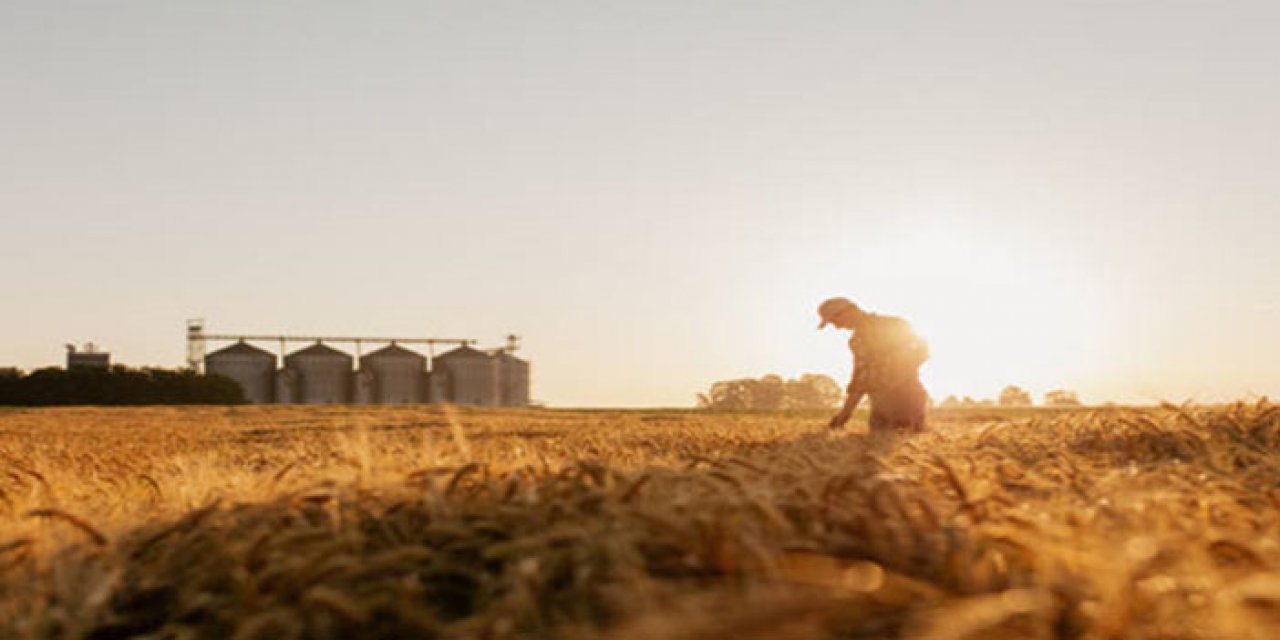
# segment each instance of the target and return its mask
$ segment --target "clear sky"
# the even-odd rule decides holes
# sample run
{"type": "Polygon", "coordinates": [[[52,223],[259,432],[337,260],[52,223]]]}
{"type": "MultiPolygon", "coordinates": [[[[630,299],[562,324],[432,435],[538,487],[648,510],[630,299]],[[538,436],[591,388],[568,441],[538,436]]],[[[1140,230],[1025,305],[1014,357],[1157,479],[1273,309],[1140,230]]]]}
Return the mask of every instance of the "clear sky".
{"type": "Polygon", "coordinates": [[[816,303],[834,294],[912,321],[933,347],[924,375],[933,395],[993,396],[1009,382],[1039,393],[1061,385],[1092,401],[1212,400],[1280,393],[1280,37],[1280,4],[1266,1],[1038,2],[785,1],[219,2],[6,0],[0,3],[0,363],[30,368],[62,362],[63,342],[98,341],[124,364],[181,365],[185,318],[206,317],[212,331],[467,336],[496,347],[509,331],[523,335],[536,397],[553,405],[687,405],[714,380],[770,373],[849,375],[844,334],[816,331],[816,303]]]}

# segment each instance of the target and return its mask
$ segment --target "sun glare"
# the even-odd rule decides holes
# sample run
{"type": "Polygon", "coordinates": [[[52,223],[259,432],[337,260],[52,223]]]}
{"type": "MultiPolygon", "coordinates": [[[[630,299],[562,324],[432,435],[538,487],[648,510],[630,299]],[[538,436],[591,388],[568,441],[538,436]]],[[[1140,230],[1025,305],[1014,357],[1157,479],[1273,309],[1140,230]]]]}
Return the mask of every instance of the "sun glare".
{"type": "Polygon", "coordinates": [[[905,317],[930,344],[931,356],[921,375],[936,400],[950,395],[992,398],[1007,384],[1016,384],[1037,393],[1071,383],[1090,354],[1090,334],[1087,295],[1075,266],[1057,262],[1036,252],[1034,247],[998,235],[933,228],[861,249],[848,279],[861,285],[849,295],[863,302],[870,310],[905,317]]]}

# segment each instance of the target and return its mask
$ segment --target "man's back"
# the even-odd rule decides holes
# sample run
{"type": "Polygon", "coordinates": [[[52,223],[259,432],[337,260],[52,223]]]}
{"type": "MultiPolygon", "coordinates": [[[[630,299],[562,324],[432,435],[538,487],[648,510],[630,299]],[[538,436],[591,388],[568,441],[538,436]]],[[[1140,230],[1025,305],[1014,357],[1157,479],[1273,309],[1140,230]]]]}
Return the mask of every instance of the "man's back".
{"type": "Polygon", "coordinates": [[[899,317],[868,314],[861,325],[849,340],[849,346],[854,356],[855,375],[852,383],[866,392],[885,391],[902,385],[916,379],[919,367],[928,357],[927,344],[915,334],[909,323],[899,317]]]}

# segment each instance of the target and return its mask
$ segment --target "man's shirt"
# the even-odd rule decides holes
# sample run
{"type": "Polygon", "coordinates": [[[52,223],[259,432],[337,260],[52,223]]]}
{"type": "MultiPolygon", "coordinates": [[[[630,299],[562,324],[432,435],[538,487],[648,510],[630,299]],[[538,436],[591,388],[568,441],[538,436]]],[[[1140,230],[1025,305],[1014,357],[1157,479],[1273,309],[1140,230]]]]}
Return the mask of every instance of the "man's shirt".
{"type": "Polygon", "coordinates": [[[854,371],[848,387],[849,392],[871,393],[890,390],[916,379],[919,366],[928,359],[928,348],[926,343],[914,333],[909,323],[898,317],[868,314],[868,318],[849,340],[849,346],[854,358],[854,371]]]}

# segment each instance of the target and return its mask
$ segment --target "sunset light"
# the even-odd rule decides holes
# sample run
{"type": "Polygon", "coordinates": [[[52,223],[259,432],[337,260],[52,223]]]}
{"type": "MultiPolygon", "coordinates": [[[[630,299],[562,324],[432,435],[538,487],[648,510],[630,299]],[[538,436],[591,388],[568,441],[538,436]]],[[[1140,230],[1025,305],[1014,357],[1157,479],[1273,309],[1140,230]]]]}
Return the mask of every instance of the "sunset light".
{"type": "Polygon", "coordinates": [[[1276,640],[1280,635],[1280,6],[1275,0],[1040,2],[1021,0],[635,0],[97,1],[1,0],[0,25],[0,639],[851,640],[1276,640]]]}
{"type": "Polygon", "coordinates": [[[949,395],[987,397],[1007,384],[1018,384],[1041,392],[1070,382],[1088,368],[1099,336],[1092,308],[1096,306],[1083,282],[1088,275],[1081,265],[1064,264],[1010,238],[993,235],[986,238],[962,231],[934,228],[905,240],[901,246],[874,246],[859,265],[893,264],[894,256],[912,256],[889,269],[890,278],[872,288],[899,287],[916,293],[901,309],[885,309],[911,319],[921,335],[927,337],[933,355],[923,374],[937,400],[949,395]]]}
{"type": "MultiPolygon", "coordinates": [[[[920,372],[935,401],[950,396],[990,397],[1006,385],[1016,384],[1040,394],[1058,387],[1079,385],[1091,367],[1103,366],[1101,348],[1107,340],[1105,320],[1092,311],[1105,305],[1090,282],[1100,276],[1086,259],[1011,233],[934,222],[901,233],[879,234],[857,245],[857,250],[838,252],[838,241],[831,240],[832,262],[830,272],[814,274],[803,289],[815,305],[826,295],[846,295],[873,312],[905,317],[930,345],[931,357],[920,372]]],[[[847,377],[847,355],[838,352],[844,338],[821,336],[806,348],[837,377],[847,377]]]]}

